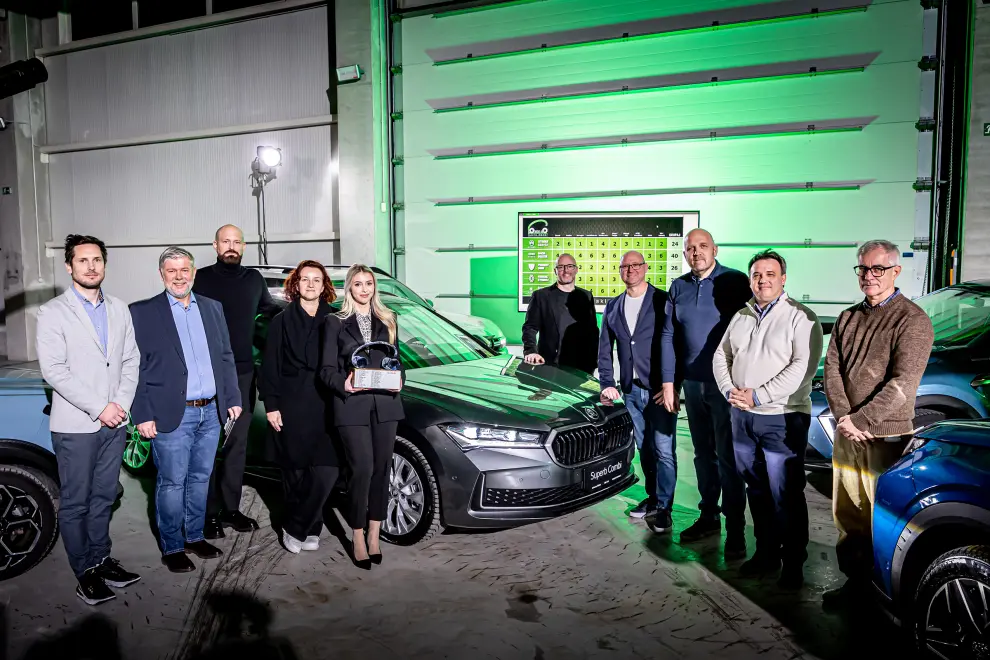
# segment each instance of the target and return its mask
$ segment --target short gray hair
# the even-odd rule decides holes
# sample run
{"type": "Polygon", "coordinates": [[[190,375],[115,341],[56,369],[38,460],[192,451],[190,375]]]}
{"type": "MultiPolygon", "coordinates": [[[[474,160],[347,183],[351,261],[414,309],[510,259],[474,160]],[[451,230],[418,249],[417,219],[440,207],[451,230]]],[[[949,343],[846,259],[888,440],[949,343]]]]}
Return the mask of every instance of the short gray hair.
{"type": "Polygon", "coordinates": [[[891,241],[880,239],[874,239],[866,242],[860,246],[857,252],[857,258],[860,260],[868,253],[877,249],[884,250],[888,258],[888,265],[893,266],[898,265],[900,253],[899,247],[891,241]]]}
{"type": "Polygon", "coordinates": [[[185,258],[189,260],[191,266],[195,268],[195,261],[193,256],[189,251],[177,246],[170,246],[163,251],[159,258],[159,270],[163,270],[166,260],[185,258]]]}

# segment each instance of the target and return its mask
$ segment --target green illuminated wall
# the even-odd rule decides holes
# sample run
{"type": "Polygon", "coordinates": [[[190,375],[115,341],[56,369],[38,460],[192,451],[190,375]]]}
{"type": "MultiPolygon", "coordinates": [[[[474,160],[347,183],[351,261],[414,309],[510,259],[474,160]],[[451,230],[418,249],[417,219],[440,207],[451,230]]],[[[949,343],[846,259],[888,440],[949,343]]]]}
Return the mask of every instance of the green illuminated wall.
{"type": "MultiPolygon", "coordinates": [[[[435,66],[427,49],[644,19],[721,9],[754,3],[719,1],[548,0],[446,17],[421,16],[401,21],[401,73],[395,77],[402,112],[397,177],[399,220],[400,274],[417,291],[436,300],[438,308],[487,316],[500,324],[511,342],[519,342],[522,314],[515,312],[516,253],[503,251],[437,252],[438,248],[514,246],[518,211],[695,210],[719,243],[859,242],[877,237],[890,238],[906,249],[914,234],[917,158],[922,9],[917,1],[874,4],[862,11],[504,57],[435,66]],[[860,72],[757,81],[438,113],[427,101],[469,95],[871,53],[869,64],[860,72]],[[862,131],[689,141],[441,160],[428,153],[433,149],[792,122],[813,123],[844,118],[870,118],[862,131]],[[865,182],[856,191],[667,195],[440,207],[432,200],[491,195],[548,194],[565,192],[851,181],[865,182]],[[445,299],[449,294],[485,296],[445,299]]],[[[788,293],[815,301],[854,301],[859,295],[853,271],[855,247],[782,248],[789,261],[788,293]]],[[[743,269],[756,247],[722,247],[721,262],[743,269]]],[[[903,278],[907,291],[925,263],[907,258],[903,278]]],[[[837,313],[838,304],[814,304],[821,314],[837,313]]]]}

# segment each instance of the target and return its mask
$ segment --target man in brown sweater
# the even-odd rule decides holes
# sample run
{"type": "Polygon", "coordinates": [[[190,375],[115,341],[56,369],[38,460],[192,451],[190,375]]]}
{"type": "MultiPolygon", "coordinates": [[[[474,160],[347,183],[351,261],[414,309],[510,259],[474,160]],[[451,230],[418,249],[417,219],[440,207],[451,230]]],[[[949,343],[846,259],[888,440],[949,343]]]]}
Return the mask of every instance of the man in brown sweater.
{"type": "Polygon", "coordinates": [[[840,569],[848,578],[843,587],[825,594],[824,605],[831,609],[868,601],[873,558],[871,528],[872,512],[877,478],[899,458],[913,431],[914,407],[918,387],[928,361],[933,342],[933,329],[929,317],[894,285],[901,270],[898,247],[888,241],[877,240],[864,243],[859,250],[856,270],[865,300],[841,313],[835,323],[824,366],[824,390],[832,413],[837,423],[833,449],[833,515],[840,535],[836,549],[840,569]]]}

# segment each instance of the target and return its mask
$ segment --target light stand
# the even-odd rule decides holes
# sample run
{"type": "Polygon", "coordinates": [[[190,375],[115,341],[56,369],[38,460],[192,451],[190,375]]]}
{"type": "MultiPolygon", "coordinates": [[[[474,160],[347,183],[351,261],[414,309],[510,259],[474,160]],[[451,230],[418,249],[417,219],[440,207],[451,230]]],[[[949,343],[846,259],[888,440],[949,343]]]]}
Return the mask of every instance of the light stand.
{"type": "Polygon", "coordinates": [[[252,194],[256,199],[258,220],[259,246],[259,258],[261,265],[268,265],[267,248],[268,247],[264,189],[267,184],[276,178],[276,169],[281,163],[281,150],[268,146],[258,146],[257,151],[257,157],[252,161],[250,178],[251,180],[252,194]]]}

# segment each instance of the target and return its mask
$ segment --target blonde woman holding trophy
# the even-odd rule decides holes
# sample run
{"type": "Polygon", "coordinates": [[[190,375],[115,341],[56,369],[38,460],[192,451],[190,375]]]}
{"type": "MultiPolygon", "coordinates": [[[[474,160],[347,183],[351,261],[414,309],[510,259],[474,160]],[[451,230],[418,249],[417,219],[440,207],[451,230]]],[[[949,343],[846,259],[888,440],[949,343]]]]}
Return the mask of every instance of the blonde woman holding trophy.
{"type": "Polygon", "coordinates": [[[403,375],[398,350],[396,315],[380,301],[375,274],[367,266],[356,264],[350,267],[346,275],[341,312],[326,317],[320,376],[333,393],[334,418],[349,469],[348,500],[343,513],[353,531],[353,562],[365,571],[382,561],[379,536],[388,501],[389,473],[398,423],[405,416],[398,393],[402,388],[403,375]]]}

